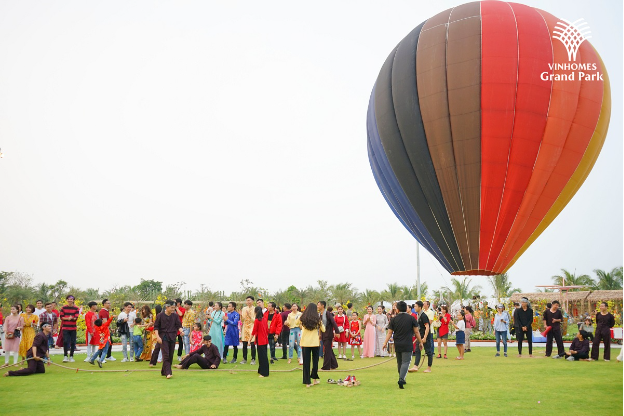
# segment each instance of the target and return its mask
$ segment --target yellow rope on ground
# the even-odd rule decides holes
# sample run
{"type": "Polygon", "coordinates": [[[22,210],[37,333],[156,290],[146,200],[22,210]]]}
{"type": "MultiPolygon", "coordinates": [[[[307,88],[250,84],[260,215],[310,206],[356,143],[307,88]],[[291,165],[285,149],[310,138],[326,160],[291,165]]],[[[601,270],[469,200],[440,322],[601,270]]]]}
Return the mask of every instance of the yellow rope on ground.
{"type": "MultiPolygon", "coordinates": [[[[49,361],[51,364],[61,368],[78,372],[82,371],[85,372],[94,372],[121,373],[144,372],[148,372],[161,371],[158,368],[142,369],[105,370],[101,369],[87,369],[75,367],[70,367],[49,361]]],[[[257,369],[238,369],[238,365],[236,365],[232,368],[204,369],[188,369],[182,371],[211,371],[213,372],[224,371],[232,373],[239,372],[257,372],[257,369]]],[[[349,369],[319,370],[319,372],[352,372],[367,369],[387,363],[394,360],[391,357],[390,359],[366,366],[353,369],[349,369]]],[[[285,373],[297,371],[301,371],[303,369],[299,367],[295,367],[287,370],[270,370],[270,373],[285,373]]]]}

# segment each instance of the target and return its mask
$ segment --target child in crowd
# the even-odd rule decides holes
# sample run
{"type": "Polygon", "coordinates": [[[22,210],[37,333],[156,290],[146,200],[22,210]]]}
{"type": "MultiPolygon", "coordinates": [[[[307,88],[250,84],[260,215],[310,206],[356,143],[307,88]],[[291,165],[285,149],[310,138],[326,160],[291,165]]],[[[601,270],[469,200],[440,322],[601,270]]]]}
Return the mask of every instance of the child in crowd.
{"type": "Polygon", "coordinates": [[[352,355],[351,360],[354,360],[354,355],[355,347],[357,346],[360,357],[362,357],[362,345],[361,330],[358,312],[352,311],[352,318],[349,325],[349,339],[348,343],[351,345],[351,349],[352,355]]]}
{"type": "Polygon", "coordinates": [[[94,336],[99,342],[99,348],[91,358],[89,363],[93,365],[96,358],[98,359],[97,362],[99,367],[102,368],[102,364],[106,362],[105,358],[110,347],[110,330],[109,326],[112,321],[116,316],[111,314],[106,322],[103,322],[99,317],[94,323],[95,327],[95,331],[94,336]]]}
{"type": "Polygon", "coordinates": [[[142,318],[138,317],[134,319],[134,323],[132,331],[132,347],[134,351],[135,361],[144,361],[140,357],[143,351],[143,335],[146,325],[142,325],[142,318]]]}
{"type": "Polygon", "coordinates": [[[463,360],[464,358],[465,330],[465,322],[464,318],[466,313],[462,310],[457,313],[457,323],[453,323],[456,330],[456,344],[458,351],[460,355],[455,359],[459,360],[463,360]]]}
{"type": "Polygon", "coordinates": [[[202,346],[203,338],[202,327],[201,323],[196,323],[193,325],[193,329],[191,333],[191,347],[190,352],[193,352],[197,350],[202,346]]]}

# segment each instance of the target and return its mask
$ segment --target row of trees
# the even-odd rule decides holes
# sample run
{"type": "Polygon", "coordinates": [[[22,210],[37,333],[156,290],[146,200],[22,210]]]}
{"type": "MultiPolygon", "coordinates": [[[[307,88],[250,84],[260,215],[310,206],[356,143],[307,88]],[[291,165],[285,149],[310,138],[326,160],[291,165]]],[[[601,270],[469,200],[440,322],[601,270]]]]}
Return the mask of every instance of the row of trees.
{"type": "Polygon", "coordinates": [[[617,267],[609,271],[599,269],[595,269],[593,273],[597,274],[595,279],[585,274],[577,276],[575,271],[572,273],[565,269],[561,269],[562,273],[552,277],[553,283],[557,285],[565,285],[569,286],[574,285],[584,286],[583,288],[571,289],[572,290],[622,290],[623,286],[623,267],[617,267]]]}
{"type": "MultiPolygon", "coordinates": [[[[67,282],[60,280],[53,284],[42,283],[34,284],[32,277],[28,274],[17,272],[0,272],[0,299],[5,308],[14,303],[29,303],[37,300],[62,302],[67,294],[71,293],[82,301],[99,300],[107,297],[113,304],[118,305],[125,301],[152,301],[160,297],[190,299],[194,301],[225,300],[241,300],[250,295],[256,298],[260,297],[277,303],[294,302],[304,304],[320,299],[324,299],[331,303],[337,302],[344,304],[351,302],[358,307],[374,304],[380,301],[391,301],[400,299],[413,300],[418,298],[416,285],[404,286],[394,283],[388,283],[382,291],[368,289],[361,291],[354,287],[352,283],[339,283],[331,285],[326,280],[318,280],[316,284],[303,287],[290,286],[284,290],[271,292],[264,288],[256,286],[251,281],[246,279],[241,281],[239,290],[228,294],[221,291],[214,291],[202,284],[198,290],[183,290],[185,283],[181,282],[163,286],[163,282],[143,279],[135,286],[117,286],[103,292],[94,288],[83,289],[71,286],[67,282]]],[[[457,300],[471,299],[477,296],[490,297],[480,285],[473,285],[471,277],[452,278],[449,285],[430,292],[426,282],[421,283],[421,298],[444,301],[449,304],[457,300]]],[[[552,277],[555,284],[578,285],[582,285],[590,289],[598,289],[609,290],[622,289],[622,266],[608,272],[595,269],[596,279],[585,275],[577,276],[562,268],[562,274],[552,277]]],[[[488,292],[498,299],[506,298],[521,290],[512,286],[508,273],[487,277],[488,292]]]]}

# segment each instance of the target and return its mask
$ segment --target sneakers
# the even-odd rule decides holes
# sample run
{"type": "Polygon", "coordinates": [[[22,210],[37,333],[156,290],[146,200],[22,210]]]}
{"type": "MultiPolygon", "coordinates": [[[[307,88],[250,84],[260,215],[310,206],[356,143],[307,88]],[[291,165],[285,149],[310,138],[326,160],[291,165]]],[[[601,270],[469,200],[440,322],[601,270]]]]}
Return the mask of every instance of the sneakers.
{"type": "Polygon", "coordinates": [[[70,356],[69,358],[69,362],[72,363],[76,362],[75,361],[75,358],[74,360],[73,356],[70,356]]]}
{"type": "Polygon", "coordinates": [[[104,364],[107,362],[105,359],[103,360],[97,360],[99,363],[104,364]]]}
{"type": "Polygon", "coordinates": [[[84,361],[85,362],[90,362],[90,358],[87,356],[84,361]]]}
{"type": "Polygon", "coordinates": [[[274,359],[271,359],[270,362],[270,364],[274,364],[274,359]]]}
{"type": "Polygon", "coordinates": [[[500,357],[500,353],[498,351],[495,355],[495,357],[500,357]]]}
{"type": "Polygon", "coordinates": [[[570,356],[566,358],[566,360],[571,361],[575,361],[573,356],[570,356]]]}
{"type": "Polygon", "coordinates": [[[238,361],[236,359],[232,359],[229,363],[232,364],[236,363],[238,361]]]}
{"type": "Polygon", "coordinates": [[[507,357],[508,356],[507,353],[504,353],[504,357],[507,357]]]}
{"type": "Polygon", "coordinates": [[[255,359],[252,359],[250,364],[253,365],[255,365],[256,364],[255,359]]]}
{"type": "Polygon", "coordinates": [[[69,358],[66,356],[65,355],[62,361],[62,362],[67,363],[65,362],[69,362],[69,358]]]}
{"type": "Polygon", "coordinates": [[[98,363],[99,368],[102,368],[102,364],[106,362],[105,360],[103,361],[97,360],[97,365],[98,363]]]}
{"type": "Polygon", "coordinates": [[[121,360],[122,363],[127,362],[128,362],[130,361],[126,358],[125,358],[121,360]]]}
{"type": "Polygon", "coordinates": [[[562,357],[558,355],[554,355],[553,357],[552,355],[552,359],[558,359],[562,357]]]}
{"type": "Polygon", "coordinates": [[[181,356],[177,356],[177,361],[180,362],[181,362],[181,356]]]}
{"type": "MultiPolygon", "coordinates": [[[[112,356],[110,357],[108,357],[107,360],[110,361],[116,361],[116,359],[112,356]]],[[[105,359],[104,362],[106,361],[105,359]]]]}
{"type": "Polygon", "coordinates": [[[241,364],[245,364],[248,362],[245,360],[243,360],[239,363],[241,364]]]}

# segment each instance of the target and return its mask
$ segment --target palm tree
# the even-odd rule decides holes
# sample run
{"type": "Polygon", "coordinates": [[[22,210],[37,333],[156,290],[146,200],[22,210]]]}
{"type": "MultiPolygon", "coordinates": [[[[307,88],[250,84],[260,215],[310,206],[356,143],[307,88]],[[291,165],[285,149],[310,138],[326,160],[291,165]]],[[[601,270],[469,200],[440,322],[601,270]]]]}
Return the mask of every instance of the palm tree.
{"type": "MultiPolygon", "coordinates": [[[[400,286],[400,295],[403,299],[407,299],[409,300],[414,299],[418,299],[418,293],[417,286],[416,285],[412,286],[400,286]]],[[[421,296],[426,296],[428,289],[427,282],[421,282],[421,296]]]]}
{"type": "Polygon", "coordinates": [[[623,286],[623,282],[622,267],[612,269],[609,273],[600,269],[595,269],[594,271],[598,278],[596,284],[597,289],[602,290],[621,290],[623,286]]]}
{"type": "Polygon", "coordinates": [[[374,290],[366,289],[364,293],[362,295],[362,299],[365,305],[365,306],[372,305],[378,301],[382,299],[380,293],[374,290]]]}
{"type": "Polygon", "coordinates": [[[478,295],[482,288],[479,286],[470,287],[471,279],[465,278],[461,281],[455,278],[454,277],[451,281],[452,288],[447,287],[443,287],[442,290],[450,293],[450,297],[449,302],[453,303],[452,302],[456,300],[472,299],[473,296],[478,295]]]}
{"type": "Polygon", "coordinates": [[[512,284],[507,273],[504,273],[492,276],[488,276],[487,278],[491,286],[494,290],[494,295],[499,301],[503,298],[507,298],[511,296],[514,292],[521,292],[521,289],[517,288],[512,288],[512,284]]]}
{"type": "Polygon", "coordinates": [[[332,299],[341,304],[345,304],[348,300],[352,300],[356,297],[354,292],[356,292],[351,283],[338,283],[340,284],[333,285],[329,287],[331,293],[332,299]]]}
{"type": "MultiPolygon", "coordinates": [[[[590,276],[583,274],[585,275],[576,276],[576,274],[568,272],[566,269],[561,269],[562,273],[561,275],[556,275],[551,277],[555,285],[564,285],[568,286],[573,285],[586,286],[589,288],[595,287],[597,283],[593,281],[590,276]]],[[[571,291],[582,290],[578,288],[576,289],[571,289],[571,291]]]]}
{"type": "Polygon", "coordinates": [[[310,301],[312,296],[314,292],[313,286],[309,286],[305,288],[296,288],[292,291],[299,299],[300,304],[300,308],[302,308],[306,306],[306,301],[310,301]]]}
{"type": "Polygon", "coordinates": [[[387,286],[387,290],[384,290],[381,294],[383,298],[387,298],[389,297],[391,301],[399,300],[397,299],[401,296],[402,287],[396,283],[388,283],[387,286]]]}

